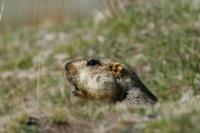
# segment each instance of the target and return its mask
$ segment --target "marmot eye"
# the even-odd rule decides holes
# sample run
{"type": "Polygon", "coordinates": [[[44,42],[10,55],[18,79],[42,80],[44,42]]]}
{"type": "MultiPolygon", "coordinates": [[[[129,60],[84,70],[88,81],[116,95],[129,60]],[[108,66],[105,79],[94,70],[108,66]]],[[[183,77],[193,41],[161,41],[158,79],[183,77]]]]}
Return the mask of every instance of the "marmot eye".
{"type": "Polygon", "coordinates": [[[90,59],[87,63],[88,66],[94,66],[101,63],[100,62],[100,61],[96,59],[90,59]]]}

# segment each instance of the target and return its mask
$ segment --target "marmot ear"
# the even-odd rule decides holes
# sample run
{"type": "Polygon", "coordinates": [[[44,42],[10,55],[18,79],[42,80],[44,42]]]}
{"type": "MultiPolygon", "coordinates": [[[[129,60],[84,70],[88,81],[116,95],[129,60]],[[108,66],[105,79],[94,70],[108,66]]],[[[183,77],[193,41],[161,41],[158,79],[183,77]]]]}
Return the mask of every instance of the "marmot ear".
{"type": "Polygon", "coordinates": [[[117,62],[111,65],[111,70],[114,74],[115,73],[116,76],[121,76],[122,72],[124,69],[124,64],[122,64],[118,62],[117,62]]]}

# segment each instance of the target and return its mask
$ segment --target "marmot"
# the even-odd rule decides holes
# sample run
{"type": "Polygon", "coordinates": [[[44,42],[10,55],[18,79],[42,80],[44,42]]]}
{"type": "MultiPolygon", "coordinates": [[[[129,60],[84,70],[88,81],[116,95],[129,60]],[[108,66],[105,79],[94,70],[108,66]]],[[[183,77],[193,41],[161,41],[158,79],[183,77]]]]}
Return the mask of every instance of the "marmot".
{"type": "Polygon", "coordinates": [[[106,58],[90,58],[86,59],[78,59],[72,60],[66,63],[65,64],[66,76],[68,80],[74,87],[72,94],[81,98],[89,99],[94,100],[107,100],[114,103],[121,102],[127,104],[153,104],[157,102],[157,97],[147,89],[145,85],[141,81],[133,70],[129,66],[114,60],[106,58]]]}

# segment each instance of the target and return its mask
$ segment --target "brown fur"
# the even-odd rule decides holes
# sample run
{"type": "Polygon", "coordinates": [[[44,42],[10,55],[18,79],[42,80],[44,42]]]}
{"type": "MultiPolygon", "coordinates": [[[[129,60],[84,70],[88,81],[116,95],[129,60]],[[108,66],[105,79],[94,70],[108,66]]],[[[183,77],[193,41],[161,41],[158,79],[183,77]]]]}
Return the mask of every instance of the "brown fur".
{"type": "Polygon", "coordinates": [[[157,102],[157,97],[150,92],[141,81],[138,77],[131,69],[131,68],[126,65],[111,59],[103,58],[88,58],[90,59],[85,59],[71,60],[65,64],[66,76],[69,81],[75,88],[72,93],[76,96],[82,98],[86,99],[99,100],[107,100],[113,102],[121,102],[125,104],[153,104],[157,102]]]}

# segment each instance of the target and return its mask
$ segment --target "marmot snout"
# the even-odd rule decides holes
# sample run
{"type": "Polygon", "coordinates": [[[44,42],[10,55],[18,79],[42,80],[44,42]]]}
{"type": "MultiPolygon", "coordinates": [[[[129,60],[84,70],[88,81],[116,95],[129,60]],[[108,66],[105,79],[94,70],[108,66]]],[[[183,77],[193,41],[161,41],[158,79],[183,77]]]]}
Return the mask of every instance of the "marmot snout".
{"type": "Polygon", "coordinates": [[[134,72],[126,65],[108,58],[91,58],[89,59],[79,59],[70,61],[65,64],[66,76],[69,81],[74,87],[72,94],[81,98],[97,100],[107,100],[113,102],[121,102],[127,104],[153,104],[157,102],[157,97],[149,91],[134,72]]]}

